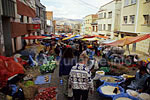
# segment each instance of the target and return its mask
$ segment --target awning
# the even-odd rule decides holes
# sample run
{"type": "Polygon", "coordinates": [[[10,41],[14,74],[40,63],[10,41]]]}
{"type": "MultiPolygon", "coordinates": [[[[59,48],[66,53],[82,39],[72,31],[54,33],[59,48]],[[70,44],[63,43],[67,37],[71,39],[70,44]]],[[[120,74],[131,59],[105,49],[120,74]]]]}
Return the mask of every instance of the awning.
{"type": "Polygon", "coordinates": [[[123,46],[134,43],[139,42],[143,40],[145,40],[149,38],[150,38],[150,34],[147,34],[143,35],[135,37],[126,37],[111,43],[109,43],[107,44],[106,42],[106,45],[117,46],[123,46]]]}
{"type": "Polygon", "coordinates": [[[62,40],[67,40],[76,36],[77,35],[73,35],[68,37],[67,37],[62,40]]]}
{"type": "Polygon", "coordinates": [[[27,37],[22,38],[24,39],[42,39],[47,37],[45,36],[29,36],[27,37]]]}
{"type": "Polygon", "coordinates": [[[108,39],[108,37],[107,36],[95,35],[93,36],[100,38],[108,39]]]}
{"type": "Polygon", "coordinates": [[[86,38],[81,40],[85,41],[87,40],[90,41],[96,41],[96,40],[100,41],[101,39],[95,37],[93,38],[86,38]]]}

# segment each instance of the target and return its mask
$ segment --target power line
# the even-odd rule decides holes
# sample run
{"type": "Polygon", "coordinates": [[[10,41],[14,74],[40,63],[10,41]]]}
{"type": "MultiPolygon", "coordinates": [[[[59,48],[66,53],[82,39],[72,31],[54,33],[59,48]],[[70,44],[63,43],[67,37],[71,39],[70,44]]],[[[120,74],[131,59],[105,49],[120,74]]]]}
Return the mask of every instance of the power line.
{"type": "Polygon", "coordinates": [[[99,8],[86,2],[81,0],[78,1],[83,2],[81,3],[85,4],[96,9],[100,9],[99,8]]]}
{"type": "Polygon", "coordinates": [[[80,3],[84,8],[85,6],[87,6],[89,9],[94,10],[94,11],[97,10],[99,8],[94,7],[86,3],[78,0],[72,0],[77,2],[80,3]],[[84,4],[83,6],[82,4],[84,4]],[[83,3],[81,4],[81,3],[83,3]],[[84,5],[86,5],[84,6],[84,5]]]}

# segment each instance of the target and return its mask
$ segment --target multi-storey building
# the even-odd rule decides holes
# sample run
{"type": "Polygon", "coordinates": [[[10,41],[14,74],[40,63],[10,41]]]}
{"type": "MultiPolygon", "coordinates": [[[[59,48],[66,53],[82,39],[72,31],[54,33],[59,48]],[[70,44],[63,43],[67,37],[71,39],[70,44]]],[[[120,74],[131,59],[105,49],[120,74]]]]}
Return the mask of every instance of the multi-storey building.
{"type": "MultiPolygon", "coordinates": [[[[150,0],[122,0],[123,4],[122,3],[121,20],[120,31],[118,32],[122,38],[126,36],[138,36],[144,34],[150,33],[150,9],[149,11],[150,7],[150,0]]],[[[145,40],[137,43],[135,43],[131,46],[130,44],[130,48],[134,51],[136,50],[147,54],[150,53],[150,43],[149,39],[145,40]]]]}
{"type": "Polygon", "coordinates": [[[110,38],[114,38],[115,34],[114,33],[119,30],[120,30],[120,24],[121,8],[121,4],[122,4],[121,0],[114,0],[100,7],[100,8],[98,12],[98,34],[110,36],[110,38]]]}
{"type": "Polygon", "coordinates": [[[47,31],[45,31],[49,34],[54,33],[54,29],[53,20],[53,12],[51,11],[46,11],[47,23],[47,31]]]}
{"type": "Polygon", "coordinates": [[[84,34],[92,35],[92,25],[91,24],[95,22],[97,20],[98,16],[97,14],[93,14],[89,15],[85,17],[84,18],[84,34]]]}
{"type": "MultiPolygon", "coordinates": [[[[3,23],[0,23],[1,40],[0,41],[2,41],[1,43],[4,44],[4,46],[2,45],[1,44],[2,48],[0,48],[0,51],[4,51],[3,55],[10,56],[14,53],[20,50],[24,47],[25,42],[30,43],[34,42],[32,41],[34,40],[26,40],[22,39],[23,37],[33,35],[37,35],[37,30],[41,30],[40,25],[40,23],[36,24],[34,23],[38,21],[36,19],[35,21],[36,15],[36,4],[35,0],[0,0],[0,3],[2,8],[0,9],[1,15],[0,17],[2,18],[1,21],[3,23]],[[3,43],[3,39],[4,39],[4,43],[3,43]]],[[[44,13],[40,13],[40,15],[42,14],[44,13]]]]}

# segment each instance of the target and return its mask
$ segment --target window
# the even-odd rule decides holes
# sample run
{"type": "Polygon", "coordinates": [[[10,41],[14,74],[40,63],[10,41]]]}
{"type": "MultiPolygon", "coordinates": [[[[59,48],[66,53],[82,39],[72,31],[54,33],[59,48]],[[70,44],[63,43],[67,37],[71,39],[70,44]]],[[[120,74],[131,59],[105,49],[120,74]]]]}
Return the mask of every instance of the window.
{"type": "Polygon", "coordinates": [[[95,31],[95,27],[93,25],[93,31],[95,31]]]}
{"type": "Polygon", "coordinates": [[[110,12],[108,12],[108,18],[112,18],[112,11],[110,12]]]}
{"type": "Polygon", "coordinates": [[[150,24],[150,15],[143,15],[145,22],[144,20],[144,24],[150,24]]]}
{"type": "Polygon", "coordinates": [[[108,31],[111,31],[111,24],[108,24],[108,31]]]}
{"type": "Polygon", "coordinates": [[[103,26],[103,30],[105,30],[105,23],[103,26]]]}
{"type": "Polygon", "coordinates": [[[104,18],[106,18],[106,13],[104,13],[104,18]]]}
{"type": "Polygon", "coordinates": [[[135,15],[130,15],[130,23],[134,24],[135,20],[135,15]]]}
{"type": "Polygon", "coordinates": [[[128,18],[129,17],[125,16],[123,18],[125,24],[127,24],[127,20],[128,18]]]}
{"type": "Polygon", "coordinates": [[[103,18],[103,13],[100,13],[99,16],[100,19],[103,18]]]}
{"type": "Polygon", "coordinates": [[[23,24],[24,20],[24,16],[22,14],[20,17],[20,22],[22,22],[23,24]]]}
{"type": "Polygon", "coordinates": [[[131,0],[131,4],[136,4],[136,0],[131,0]]]}
{"type": "Polygon", "coordinates": [[[128,6],[129,4],[129,0],[125,0],[124,5],[124,6],[128,6]]]}
{"type": "Polygon", "coordinates": [[[27,23],[29,23],[29,17],[27,15],[27,23]]]}
{"type": "Polygon", "coordinates": [[[150,2],[150,0],[145,0],[146,2],[150,2]]]}
{"type": "Polygon", "coordinates": [[[102,29],[102,24],[99,24],[98,26],[98,30],[101,31],[102,29]]]}

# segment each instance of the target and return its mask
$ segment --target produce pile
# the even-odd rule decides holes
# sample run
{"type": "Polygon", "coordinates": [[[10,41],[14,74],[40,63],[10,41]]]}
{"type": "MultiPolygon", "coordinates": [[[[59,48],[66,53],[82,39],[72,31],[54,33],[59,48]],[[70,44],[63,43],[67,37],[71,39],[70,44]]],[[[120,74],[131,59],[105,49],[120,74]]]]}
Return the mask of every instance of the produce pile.
{"type": "Polygon", "coordinates": [[[146,100],[150,100],[150,95],[145,93],[141,93],[140,95],[139,93],[139,99],[146,100]]]}
{"type": "MultiPolygon", "coordinates": [[[[117,95],[113,92],[116,87],[112,86],[103,86],[102,88],[101,86],[102,93],[106,95],[117,95]]],[[[117,94],[120,94],[120,90],[119,91],[118,89],[117,94]]]]}
{"type": "Polygon", "coordinates": [[[50,61],[46,64],[42,64],[44,65],[40,66],[40,72],[43,73],[52,73],[56,67],[57,65],[56,66],[56,61],[50,61]]]}
{"type": "Polygon", "coordinates": [[[104,76],[100,78],[102,79],[100,80],[103,80],[107,82],[116,83],[118,79],[113,77],[104,76]]]}
{"type": "Polygon", "coordinates": [[[56,91],[56,87],[50,87],[45,89],[37,95],[34,100],[56,100],[56,96],[57,92],[56,91]]]}
{"type": "Polygon", "coordinates": [[[115,99],[117,100],[132,100],[132,99],[125,97],[121,97],[119,98],[115,99]]]}

